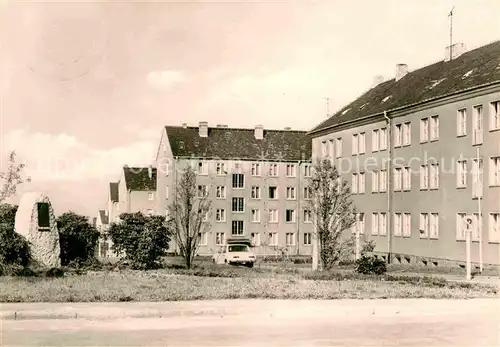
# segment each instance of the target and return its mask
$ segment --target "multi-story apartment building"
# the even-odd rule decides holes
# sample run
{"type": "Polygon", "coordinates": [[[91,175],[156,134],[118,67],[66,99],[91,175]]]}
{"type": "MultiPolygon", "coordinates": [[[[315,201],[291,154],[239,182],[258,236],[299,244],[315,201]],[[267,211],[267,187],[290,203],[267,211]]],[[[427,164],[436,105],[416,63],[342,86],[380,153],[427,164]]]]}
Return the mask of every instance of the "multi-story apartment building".
{"type": "Polygon", "coordinates": [[[438,263],[442,260],[463,261],[467,258],[463,220],[467,214],[473,217],[471,256],[473,262],[480,262],[480,252],[485,264],[499,264],[500,243],[500,42],[495,42],[468,52],[459,43],[447,48],[444,60],[411,72],[405,64],[397,64],[395,78],[378,84],[312,130],[313,158],[329,157],[337,164],[345,179],[350,182],[354,201],[359,211],[357,227],[365,238],[376,240],[376,251],[390,255],[389,260],[406,262],[410,259],[430,259],[438,263]]]}
{"type": "Polygon", "coordinates": [[[168,214],[168,208],[175,198],[177,185],[183,170],[187,165],[191,165],[197,173],[198,190],[209,195],[212,201],[212,209],[206,220],[212,225],[208,232],[200,236],[200,245],[199,254],[211,254],[230,236],[244,236],[252,239],[257,253],[273,253],[280,250],[293,254],[311,254],[311,214],[307,206],[309,194],[304,185],[305,178],[310,175],[311,141],[305,131],[279,130],[268,130],[259,125],[252,129],[236,129],[225,126],[209,127],[207,122],[200,122],[198,127],[183,126],[165,126],[157,154],[156,166],[157,170],[157,190],[156,211],[160,214],[168,214]]]}

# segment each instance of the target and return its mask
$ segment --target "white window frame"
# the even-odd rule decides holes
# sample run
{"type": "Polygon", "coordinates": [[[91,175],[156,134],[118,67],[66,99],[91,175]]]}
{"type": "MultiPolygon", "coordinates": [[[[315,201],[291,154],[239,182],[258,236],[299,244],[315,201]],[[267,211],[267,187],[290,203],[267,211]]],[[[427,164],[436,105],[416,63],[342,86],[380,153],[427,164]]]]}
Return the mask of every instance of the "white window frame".
{"type": "Polygon", "coordinates": [[[279,167],[277,163],[270,163],[269,166],[269,176],[272,177],[278,177],[279,175],[279,167]]]}
{"type": "Polygon", "coordinates": [[[499,130],[500,128],[500,100],[498,100],[490,103],[490,125],[489,127],[490,131],[499,130]]]}
{"type": "Polygon", "coordinates": [[[199,234],[198,232],[199,241],[199,245],[202,246],[206,246],[208,243],[208,233],[206,232],[200,232],[199,234]]]}
{"type": "Polygon", "coordinates": [[[296,200],[296,192],[295,187],[289,186],[288,185],[286,192],[286,199],[289,200],[296,200]]]}
{"type": "Polygon", "coordinates": [[[221,199],[225,199],[226,197],[226,187],[224,186],[217,186],[216,189],[216,198],[221,199]]]}
{"type": "Polygon", "coordinates": [[[231,185],[233,189],[245,189],[245,175],[242,173],[233,173],[231,177],[231,185]],[[235,176],[236,178],[236,182],[235,181],[235,176]],[[235,187],[235,182],[236,184],[236,186],[235,187]]]}
{"type": "Polygon", "coordinates": [[[465,108],[457,110],[457,137],[466,136],[467,134],[467,110],[468,109],[465,108]]]}
{"type": "Polygon", "coordinates": [[[387,128],[381,128],[380,131],[380,140],[379,151],[382,151],[387,150],[387,128]]]}
{"type": "Polygon", "coordinates": [[[294,164],[287,164],[286,167],[286,177],[288,177],[292,178],[296,177],[296,165],[294,164]]]}
{"type": "Polygon", "coordinates": [[[429,166],[428,164],[424,164],[420,166],[420,190],[428,190],[429,188],[429,166]]]}
{"type": "Polygon", "coordinates": [[[216,222],[226,222],[226,213],[225,209],[221,208],[217,209],[216,210],[216,222]]]}
{"type": "Polygon", "coordinates": [[[403,129],[402,144],[403,146],[407,146],[411,145],[411,122],[407,122],[403,123],[403,129]]]}
{"type": "Polygon", "coordinates": [[[428,117],[426,117],[420,119],[420,143],[424,143],[429,141],[430,135],[429,137],[430,127],[430,121],[428,117]]]}
{"type": "Polygon", "coordinates": [[[251,199],[256,200],[261,199],[261,191],[260,186],[252,186],[251,191],[251,199]]]}
{"type": "Polygon", "coordinates": [[[256,246],[256,247],[261,245],[260,237],[260,233],[256,232],[252,232],[251,235],[251,241],[254,246],[256,246]]]}
{"type": "Polygon", "coordinates": [[[252,209],[251,212],[251,222],[254,223],[259,223],[261,222],[260,209],[252,209]]]}
{"type": "Polygon", "coordinates": [[[288,223],[295,223],[296,221],[296,210],[294,209],[285,209],[285,222],[288,223]],[[291,218],[292,219],[288,220],[288,214],[289,210],[291,214],[290,213],[291,218]]]}
{"type": "Polygon", "coordinates": [[[359,182],[358,183],[358,193],[360,194],[364,194],[365,192],[365,174],[364,172],[360,172],[358,175],[359,182]]]}
{"type": "Polygon", "coordinates": [[[216,165],[216,175],[221,176],[223,176],[227,174],[225,167],[225,163],[223,162],[217,162],[216,165]]]}
{"type": "Polygon", "coordinates": [[[439,239],[439,214],[437,213],[430,213],[429,216],[429,225],[430,223],[429,232],[429,238],[432,239],[439,239]]]}
{"type": "Polygon", "coordinates": [[[260,177],[261,175],[261,164],[259,163],[252,163],[251,171],[251,175],[254,177],[260,177]]]}
{"type": "Polygon", "coordinates": [[[475,198],[482,197],[483,193],[483,181],[484,177],[483,172],[483,162],[482,158],[476,159],[478,158],[474,158],[473,160],[472,158],[472,194],[473,198],[475,198]]]}
{"type": "Polygon", "coordinates": [[[278,210],[276,209],[269,209],[269,223],[278,223],[279,221],[279,217],[278,210]]]}
{"type": "Polygon", "coordinates": [[[380,174],[379,171],[375,170],[372,173],[372,193],[378,193],[379,191],[379,178],[380,174]]]}
{"type": "Polygon", "coordinates": [[[353,194],[357,194],[358,192],[358,173],[354,173],[352,174],[351,185],[351,193],[353,194]]]}
{"type": "Polygon", "coordinates": [[[379,236],[386,236],[387,234],[387,214],[384,212],[380,212],[379,215],[379,224],[380,222],[379,231],[379,236]]]}
{"type": "Polygon", "coordinates": [[[394,147],[401,147],[402,145],[402,124],[396,124],[394,127],[394,147]]]}
{"type": "Polygon", "coordinates": [[[201,159],[198,163],[198,174],[201,175],[208,175],[208,163],[206,161],[202,160],[201,159]]]}
{"type": "Polygon", "coordinates": [[[312,198],[312,191],[311,187],[305,187],[303,188],[304,200],[311,200],[312,198]]]}
{"type": "Polygon", "coordinates": [[[403,217],[402,213],[398,212],[397,211],[394,215],[394,236],[402,236],[403,226],[403,217]]]}
{"type": "Polygon", "coordinates": [[[271,200],[278,200],[279,198],[278,190],[278,186],[269,186],[268,189],[268,199],[271,200]],[[273,197],[272,198],[270,192],[272,191],[269,189],[274,188],[275,188],[274,191],[275,192],[275,196],[273,197]]]}
{"type": "Polygon", "coordinates": [[[403,176],[403,171],[401,167],[398,167],[394,168],[394,191],[402,191],[403,189],[403,181],[402,174],[403,176]]]}
{"type": "Polygon", "coordinates": [[[376,129],[372,130],[372,152],[378,152],[379,150],[380,137],[380,133],[379,129],[376,129]]]}
{"type": "Polygon", "coordinates": [[[411,183],[412,179],[411,175],[411,171],[410,167],[403,167],[402,170],[402,187],[403,191],[411,191],[411,183]]]}
{"type": "Polygon", "coordinates": [[[342,138],[337,138],[335,144],[335,148],[336,158],[340,158],[342,157],[343,149],[343,145],[342,138]]]}
{"type": "Polygon", "coordinates": [[[325,139],[324,141],[322,141],[321,145],[321,149],[322,157],[325,158],[328,156],[328,143],[325,139]]]}
{"type": "Polygon", "coordinates": [[[484,224],[483,217],[483,215],[480,216],[479,213],[473,213],[473,226],[471,238],[472,241],[479,241],[480,233],[484,224]]]}
{"type": "Polygon", "coordinates": [[[358,144],[358,154],[365,154],[366,150],[366,136],[365,132],[363,132],[359,134],[358,139],[359,143],[358,144]]]}
{"type": "Polygon", "coordinates": [[[296,234],[292,232],[288,232],[286,233],[285,242],[286,246],[295,246],[296,240],[295,235],[296,234]]]}
{"type": "Polygon", "coordinates": [[[312,223],[312,211],[309,209],[304,209],[304,213],[303,222],[306,223],[312,223]]]}
{"type": "Polygon", "coordinates": [[[466,216],[467,218],[467,213],[460,212],[456,214],[456,240],[459,241],[464,241],[466,238],[464,226],[466,216]]]}
{"type": "Polygon", "coordinates": [[[430,117],[430,141],[435,141],[439,140],[440,131],[439,120],[439,115],[435,115],[430,117]]]}
{"type": "Polygon", "coordinates": [[[405,237],[411,237],[411,213],[406,212],[404,213],[403,214],[403,229],[402,236],[405,237]]]}
{"type": "Polygon", "coordinates": [[[308,164],[304,166],[304,177],[311,177],[311,165],[308,164]]]}
{"type": "Polygon", "coordinates": [[[429,165],[430,172],[429,175],[429,189],[431,190],[435,190],[439,189],[440,183],[440,170],[439,163],[433,163],[429,165]]]}
{"type": "Polygon", "coordinates": [[[483,143],[483,127],[484,129],[483,123],[484,119],[483,110],[483,105],[475,105],[474,107],[473,105],[472,124],[473,122],[472,131],[472,141],[473,145],[478,145],[483,143]]]}
{"type": "Polygon", "coordinates": [[[500,241],[500,212],[491,212],[489,215],[488,241],[491,243],[499,243],[500,241]]]}
{"type": "Polygon", "coordinates": [[[467,161],[465,160],[458,160],[457,163],[457,171],[456,184],[457,188],[466,188],[467,186],[467,161]]]}
{"type": "Polygon", "coordinates": [[[169,186],[165,186],[165,199],[168,199],[169,197],[169,186]]]}
{"type": "Polygon", "coordinates": [[[304,235],[303,238],[303,244],[306,245],[312,245],[312,233],[308,232],[307,232],[302,235],[304,235]]]}
{"type": "Polygon", "coordinates": [[[197,196],[202,198],[210,196],[209,195],[209,190],[207,185],[205,185],[201,184],[203,185],[198,185],[197,196]]]}
{"type": "Polygon", "coordinates": [[[232,213],[244,213],[245,211],[245,202],[243,197],[232,197],[231,202],[231,209],[232,213]],[[236,210],[232,209],[234,208],[234,203],[236,200],[236,205],[237,209],[236,210]],[[240,206],[240,202],[242,202],[242,203],[240,206]],[[241,210],[240,207],[241,206],[242,206],[241,210]]]}
{"type": "Polygon", "coordinates": [[[232,220],[231,227],[231,235],[235,235],[239,236],[244,235],[244,221],[242,220],[232,220]],[[235,228],[236,229],[236,233],[235,230],[235,228]],[[236,225],[236,228],[235,227],[236,225]]]}
{"type": "Polygon", "coordinates": [[[277,246],[278,244],[278,233],[276,232],[269,232],[269,245],[272,246],[277,246]]]}
{"type": "Polygon", "coordinates": [[[334,139],[330,139],[329,142],[329,151],[328,155],[330,158],[334,158],[335,154],[334,141],[334,139]]]}
{"type": "Polygon", "coordinates": [[[419,228],[419,235],[421,239],[425,238],[429,238],[429,214],[427,213],[420,213],[419,228]]]}
{"type": "Polygon", "coordinates": [[[223,232],[217,232],[215,235],[215,244],[218,245],[224,245],[225,243],[225,238],[226,240],[225,233],[223,232]]]}
{"type": "Polygon", "coordinates": [[[358,134],[353,134],[352,137],[352,155],[357,155],[359,154],[359,150],[358,145],[359,145],[358,138],[358,134]]]}
{"type": "Polygon", "coordinates": [[[490,157],[489,164],[489,186],[492,187],[496,187],[500,186],[500,155],[498,156],[494,156],[490,157]]]}
{"type": "Polygon", "coordinates": [[[379,213],[375,212],[372,213],[371,230],[371,235],[375,235],[373,236],[379,235],[379,213]]]}
{"type": "Polygon", "coordinates": [[[379,192],[386,192],[387,190],[387,170],[385,169],[381,169],[379,172],[379,183],[378,188],[379,192]]]}

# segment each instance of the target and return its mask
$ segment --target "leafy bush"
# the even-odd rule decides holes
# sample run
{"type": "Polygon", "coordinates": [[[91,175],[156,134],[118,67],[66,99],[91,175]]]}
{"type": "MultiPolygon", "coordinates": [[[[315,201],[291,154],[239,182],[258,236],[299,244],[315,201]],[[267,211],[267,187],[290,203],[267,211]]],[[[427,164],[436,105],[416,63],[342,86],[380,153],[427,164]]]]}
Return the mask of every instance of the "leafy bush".
{"type": "Polygon", "coordinates": [[[27,266],[30,261],[30,255],[29,244],[25,238],[15,232],[15,215],[17,210],[17,206],[5,204],[0,206],[0,263],[6,265],[16,265],[27,266]]]}
{"type": "Polygon", "coordinates": [[[62,277],[64,276],[64,272],[62,269],[58,268],[51,268],[45,272],[45,276],[48,277],[62,277]]]}
{"type": "Polygon", "coordinates": [[[120,222],[112,224],[107,233],[113,243],[113,248],[116,253],[125,255],[125,259],[133,269],[153,269],[161,267],[161,258],[166,255],[170,238],[168,231],[165,225],[165,217],[161,216],[146,216],[139,212],[135,213],[124,213],[120,215],[120,222]]]}
{"type": "Polygon", "coordinates": [[[79,264],[87,262],[95,257],[95,251],[99,236],[99,233],[95,227],[90,224],[88,218],[71,212],[66,212],[56,219],[59,231],[59,235],[61,252],[60,257],[62,266],[66,266],[70,264],[79,264]]]}
{"type": "Polygon", "coordinates": [[[375,275],[380,275],[386,273],[387,271],[386,263],[382,260],[377,258],[372,255],[362,255],[361,258],[356,261],[356,269],[355,267],[356,272],[361,274],[368,275],[374,274],[375,275]]]}

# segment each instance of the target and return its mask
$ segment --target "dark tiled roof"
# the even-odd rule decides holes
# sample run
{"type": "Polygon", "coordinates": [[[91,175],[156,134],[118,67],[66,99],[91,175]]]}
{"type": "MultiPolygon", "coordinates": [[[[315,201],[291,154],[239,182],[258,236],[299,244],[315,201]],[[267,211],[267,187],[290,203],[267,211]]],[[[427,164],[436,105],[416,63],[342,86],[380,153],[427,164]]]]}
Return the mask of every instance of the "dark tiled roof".
{"type": "Polygon", "coordinates": [[[103,225],[104,224],[108,224],[109,222],[108,216],[106,214],[104,210],[99,210],[99,213],[100,219],[103,225]]]}
{"type": "Polygon", "coordinates": [[[310,160],[311,156],[311,139],[305,131],[281,130],[264,130],[263,140],[257,140],[254,135],[254,129],[243,129],[208,127],[208,137],[199,137],[198,127],[185,127],[165,126],[171,149],[174,157],[220,158],[226,160],[234,159],[247,160],[266,160],[287,161],[310,160]]]}
{"type": "Polygon", "coordinates": [[[397,82],[393,79],[382,83],[373,88],[345,107],[331,117],[314,128],[311,133],[330,127],[350,122],[354,120],[383,113],[383,112],[439,98],[484,85],[500,82],[500,41],[498,41],[467,52],[446,63],[444,60],[409,73],[397,82]]]}
{"type": "Polygon", "coordinates": [[[117,182],[111,182],[110,185],[110,198],[112,202],[118,202],[119,200],[119,183],[117,182]]]}
{"type": "Polygon", "coordinates": [[[137,191],[156,191],[156,177],[157,173],[156,168],[151,168],[151,179],[149,176],[149,167],[124,167],[123,169],[124,171],[125,183],[128,190],[137,191]]]}

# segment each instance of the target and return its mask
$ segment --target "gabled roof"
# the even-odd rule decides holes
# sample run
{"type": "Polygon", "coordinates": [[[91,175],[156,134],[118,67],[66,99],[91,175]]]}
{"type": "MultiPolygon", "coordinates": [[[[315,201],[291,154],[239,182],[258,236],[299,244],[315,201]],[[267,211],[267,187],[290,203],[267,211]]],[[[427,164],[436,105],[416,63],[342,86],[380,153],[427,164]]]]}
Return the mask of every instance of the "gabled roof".
{"type": "Polygon", "coordinates": [[[156,178],[157,172],[156,168],[151,168],[151,178],[150,176],[148,167],[127,167],[127,166],[123,168],[124,172],[125,183],[127,190],[136,191],[156,191],[156,178]]]}
{"type": "Polygon", "coordinates": [[[99,210],[99,217],[102,224],[107,224],[109,223],[109,219],[104,210],[99,210]]]}
{"type": "Polygon", "coordinates": [[[437,99],[477,87],[500,83],[500,40],[465,53],[449,61],[441,61],[436,63],[408,73],[398,81],[394,79],[381,83],[361,96],[310,131],[310,134],[324,129],[351,122],[358,119],[380,114],[384,112],[437,99]]]}
{"type": "Polygon", "coordinates": [[[111,182],[110,185],[110,200],[113,202],[119,202],[119,183],[117,182],[111,182]]]}
{"type": "Polygon", "coordinates": [[[264,160],[289,161],[310,160],[312,149],[311,139],[305,131],[281,130],[263,130],[263,140],[255,139],[254,129],[249,129],[214,127],[208,127],[208,137],[200,137],[198,127],[187,127],[165,126],[166,131],[171,148],[174,157],[218,158],[225,160],[237,159],[242,160],[264,160]]]}

